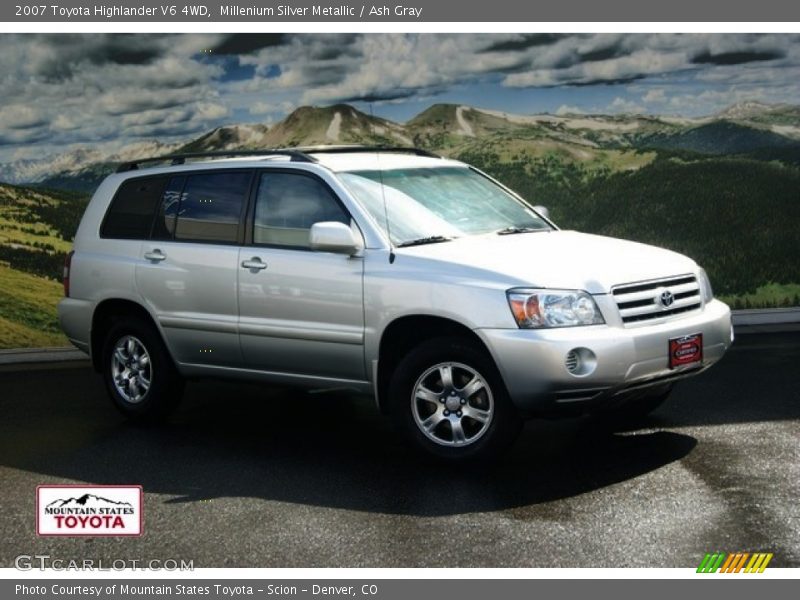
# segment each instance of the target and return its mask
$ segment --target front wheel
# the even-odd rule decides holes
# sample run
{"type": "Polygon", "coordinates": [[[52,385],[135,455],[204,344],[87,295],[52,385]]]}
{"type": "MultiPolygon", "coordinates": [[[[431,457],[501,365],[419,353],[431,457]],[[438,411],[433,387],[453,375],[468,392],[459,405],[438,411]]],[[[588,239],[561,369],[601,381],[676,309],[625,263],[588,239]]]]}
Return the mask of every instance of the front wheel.
{"type": "Polygon", "coordinates": [[[493,362],[486,352],[469,341],[458,338],[439,338],[423,343],[411,351],[399,364],[392,375],[388,394],[390,409],[395,423],[407,439],[417,448],[445,460],[457,461],[495,458],[514,442],[521,428],[521,420],[510,400],[501,378],[493,362]]]}

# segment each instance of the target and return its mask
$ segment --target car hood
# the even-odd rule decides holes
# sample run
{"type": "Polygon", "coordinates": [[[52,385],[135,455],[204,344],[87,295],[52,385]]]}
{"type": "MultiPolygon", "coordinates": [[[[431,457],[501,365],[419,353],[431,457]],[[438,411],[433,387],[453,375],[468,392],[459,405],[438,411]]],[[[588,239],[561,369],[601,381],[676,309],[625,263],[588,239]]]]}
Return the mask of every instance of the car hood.
{"type": "Polygon", "coordinates": [[[697,264],[686,256],[661,248],[619,239],[570,231],[549,231],[509,235],[468,236],[448,242],[396,249],[397,255],[417,258],[438,263],[443,274],[457,275],[453,268],[460,265],[462,276],[473,270],[481,270],[486,277],[490,272],[505,285],[549,288],[582,289],[594,294],[608,293],[615,285],[697,272],[697,264]]]}

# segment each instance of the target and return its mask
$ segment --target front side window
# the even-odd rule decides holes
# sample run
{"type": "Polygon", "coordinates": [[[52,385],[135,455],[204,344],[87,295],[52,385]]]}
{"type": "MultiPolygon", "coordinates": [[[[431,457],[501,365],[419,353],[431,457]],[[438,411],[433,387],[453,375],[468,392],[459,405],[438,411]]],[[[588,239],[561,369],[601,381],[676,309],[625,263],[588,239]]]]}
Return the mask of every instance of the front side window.
{"type": "Polygon", "coordinates": [[[164,203],[165,211],[177,211],[174,239],[186,241],[203,241],[229,243],[236,243],[238,236],[238,230],[251,179],[251,173],[246,171],[219,172],[188,175],[182,193],[177,200],[177,209],[174,201],[170,206],[164,203]]]}
{"type": "Polygon", "coordinates": [[[350,219],[328,189],[318,179],[302,174],[279,172],[266,172],[261,175],[256,199],[253,238],[255,244],[273,245],[305,248],[309,248],[309,231],[312,225],[319,222],[334,221],[349,224],[350,219]]]}
{"type": "Polygon", "coordinates": [[[393,243],[401,245],[428,238],[448,239],[470,235],[508,232],[550,230],[550,226],[530,208],[489,179],[467,167],[436,167],[344,172],[339,174],[341,180],[381,226],[388,229],[393,243]]]}

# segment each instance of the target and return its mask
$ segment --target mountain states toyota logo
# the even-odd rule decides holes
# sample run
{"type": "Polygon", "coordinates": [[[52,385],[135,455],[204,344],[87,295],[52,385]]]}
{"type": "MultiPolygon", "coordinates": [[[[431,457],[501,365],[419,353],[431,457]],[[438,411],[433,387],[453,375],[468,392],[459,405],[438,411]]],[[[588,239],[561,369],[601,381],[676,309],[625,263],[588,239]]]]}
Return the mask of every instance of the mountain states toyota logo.
{"type": "Polygon", "coordinates": [[[106,485],[99,486],[63,485],[41,485],[36,488],[36,533],[40,536],[139,536],[142,532],[142,487],[106,485]]]}

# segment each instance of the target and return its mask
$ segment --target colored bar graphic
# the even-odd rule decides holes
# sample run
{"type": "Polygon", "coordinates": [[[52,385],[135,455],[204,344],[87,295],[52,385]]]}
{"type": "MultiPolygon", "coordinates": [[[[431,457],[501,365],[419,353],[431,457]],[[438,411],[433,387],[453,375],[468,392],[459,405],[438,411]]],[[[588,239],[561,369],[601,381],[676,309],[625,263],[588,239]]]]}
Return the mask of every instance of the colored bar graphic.
{"type": "Polygon", "coordinates": [[[752,557],[744,570],[745,573],[749,573],[752,569],[755,562],[756,562],[760,555],[756,553],[751,556],[752,557]]]}
{"type": "Polygon", "coordinates": [[[773,557],[773,553],[754,553],[740,552],[728,554],[721,552],[714,552],[705,554],[696,571],[698,573],[738,573],[742,571],[746,573],[763,573],[769,563],[773,557]]]}
{"type": "Polygon", "coordinates": [[[742,553],[735,553],[729,555],[720,572],[727,573],[733,573],[741,561],[742,553]]]}
{"type": "Polygon", "coordinates": [[[732,563],[735,563],[735,560],[738,556],[738,554],[729,554],[728,557],[724,563],[721,568],[721,572],[732,572],[732,563]]]}
{"type": "Polygon", "coordinates": [[[749,553],[742,553],[734,572],[739,573],[750,555],[749,553]]]}
{"type": "Polygon", "coordinates": [[[700,573],[706,572],[705,570],[706,566],[710,559],[711,555],[708,553],[706,553],[703,559],[695,572],[700,573]]]}
{"type": "Polygon", "coordinates": [[[767,553],[765,559],[760,568],[758,572],[762,574],[773,557],[773,553],[767,553]]]}
{"type": "Polygon", "coordinates": [[[747,573],[761,573],[766,568],[766,564],[770,561],[773,555],[770,553],[759,553],[753,555],[753,558],[745,571],[747,573]]]}
{"type": "Polygon", "coordinates": [[[726,553],[719,553],[719,555],[715,563],[714,564],[713,568],[711,568],[711,572],[714,572],[718,570],[726,556],[726,553]]]}

